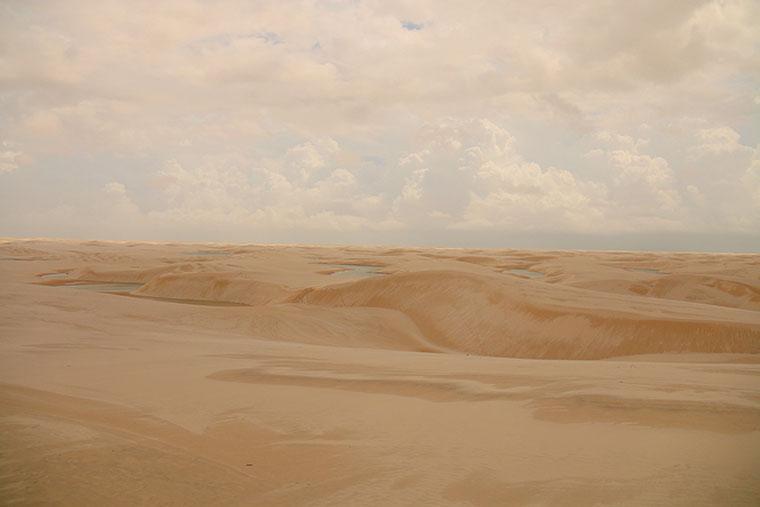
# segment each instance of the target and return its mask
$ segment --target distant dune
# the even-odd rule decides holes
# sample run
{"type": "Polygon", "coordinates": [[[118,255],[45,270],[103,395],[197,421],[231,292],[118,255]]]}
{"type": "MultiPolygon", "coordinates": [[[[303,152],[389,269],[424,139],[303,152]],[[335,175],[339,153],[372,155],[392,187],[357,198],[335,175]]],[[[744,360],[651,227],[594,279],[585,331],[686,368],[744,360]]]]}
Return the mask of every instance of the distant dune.
{"type": "Polygon", "coordinates": [[[608,280],[573,283],[577,287],[581,287],[599,291],[638,295],[659,298],[693,302],[744,309],[756,311],[760,311],[760,288],[740,278],[685,274],[659,276],[651,275],[648,280],[608,280]]]}

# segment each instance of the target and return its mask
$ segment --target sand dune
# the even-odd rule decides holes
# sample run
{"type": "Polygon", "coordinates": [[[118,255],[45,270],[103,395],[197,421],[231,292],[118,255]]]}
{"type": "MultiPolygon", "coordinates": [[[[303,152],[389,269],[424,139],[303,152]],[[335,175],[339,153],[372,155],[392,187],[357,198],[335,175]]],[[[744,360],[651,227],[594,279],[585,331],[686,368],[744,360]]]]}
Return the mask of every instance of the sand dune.
{"type": "Polygon", "coordinates": [[[180,274],[170,273],[151,277],[147,283],[134,293],[138,295],[154,296],[170,298],[242,303],[253,305],[263,305],[270,302],[284,300],[292,291],[283,286],[246,278],[245,274],[235,273],[202,273],[180,274]]]}
{"type": "MultiPolygon", "coordinates": [[[[251,308],[235,320],[234,326],[226,329],[260,339],[345,347],[357,347],[413,351],[444,352],[439,346],[429,341],[410,318],[401,312],[389,309],[377,308],[334,308],[297,304],[283,304],[251,308]]],[[[197,325],[202,328],[208,326],[208,322],[201,322],[197,325]]],[[[218,329],[217,323],[212,323],[210,328],[218,329]]]]}
{"type": "Polygon", "coordinates": [[[742,279],[703,275],[680,274],[660,276],[652,275],[649,280],[607,280],[575,283],[574,286],[600,291],[624,294],[634,294],[644,296],[693,302],[751,310],[760,312],[760,288],[742,279]]]}
{"type": "MultiPolygon", "coordinates": [[[[217,271],[224,263],[177,261],[146,269],[108,270],[86,267],[70,270],[66,281],[54,280],[46,283],[59,284],[75,281],[138,282],[145,284],[131,294],[177,301],[244,304],[259,307],[249,318],[241,318],[235,330],[258,338],[340,346],[393,347],[403,350],[433,350],[508,357],[568,359],[593,359],[663,353],[699,353],[754,354],[760,352],[760,316],[754,309],[759,289],[750,284],[702,275],[655,275],[653,271],[629,272],[629,280],[614,279],[621,269],[610,269],[612,277],[579,281],[574,276],[558,275],[553,283],[512,276],[504,267],[518,265],[547,272],[549,277],[558,268],[539,264],[561,260],[572,267],[578,264],[577,255],[561,256],[515,253],[511,264],[499,256],[429,254],[427,264],[394,250],[393,256],[400,256],[402,270],[394,274],[330,283],[331,275],[347,268],[328,269],[324,266],[381,266],[392,271],[395,265],[386,261],[338,258],[334,263],[314,262],[312,269],[324,281],[302,289],[259,279],[258,271],[217,271]],[[467,268],[460,270],[435,271],[436,264],[455,268],[459,262],[467,268]],[[648,292],[636,288],[647,287],[648,292]]],[[[625,256],[625,263],[651,261],[650,256],[625,256]]],[[[237,249],[226,255],[251,254],[247,249],[237,249]]],[[[114,263],[113,256],[102,258],[114,263]]],[[[207,326],[209,320],[196,325],[207,326]]]]}
{"type": "Polygon", "coordinates": [[[449,349],[468,353],[511,357],[596,359],[613,356],[667,352],[711,352],[760,353],[760,317],[757,313],[629,296],[606,295],[564,286],[554,286],[509,278],[458,272],[428,272],[401,274],[316,289],[307,289],[290,299],[297,302],[338,307],[375,307],[399,310],[410,317],[432,342],[449,349]]]}
{"type": "Polygon", "coordinates": [[[758,505],[760,490],[760,256],[629,252],[538,252],[511,250],[240,245],[0,239],[0,504],[107,505],[758,505]]]}
{"type": "Polygon", "coordinates": [[[364,346],[386,348],[391,341],[401,350],[419,350],[421,342],[431,349],[510,357],[569,359],[593,359],[641,354],[683,352],[760,353],[760,320],[756,313],[703,305],[654,300],[632,295],[617,296],[561,285],[549,285],[507,276],[448,271],[428,271],[405,273],[299,290],[257,280],[245,272],[186,272],[198,268],[190,263],[142,271],[100,272],[81,270],[71,274],[79,280],[122,281],[141,281],[146,283],[132,294],[174,300],[245,304],[255,306],[300,303],[302,309],[284,308],[260,310],[245,331],[260,338],[328,344],[339,346],[360,343],[364,346]],[[368,333],[365,329],[321,332],[343,321],[358,323],[362,315],[384,329],[379,333],[368,333]],[[378,309],[391,310],[409,318],[413,324],[402,330],[394,313],[381,314],[378,309]],[[325,310],[319,311],[302,305],[333,307],[331,317],[323,319],[325,310]]]}

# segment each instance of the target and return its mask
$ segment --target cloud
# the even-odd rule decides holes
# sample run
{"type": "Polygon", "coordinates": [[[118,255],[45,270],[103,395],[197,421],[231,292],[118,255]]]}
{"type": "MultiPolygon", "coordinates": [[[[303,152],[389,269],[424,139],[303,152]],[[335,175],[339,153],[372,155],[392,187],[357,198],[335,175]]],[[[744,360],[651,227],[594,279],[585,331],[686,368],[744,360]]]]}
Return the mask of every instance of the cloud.
{"type": "Polygon", "coordinates": [[[442,123],[425,127],[421,136],[421,145],[418,150],[403,157],[398,167],[408,174],[400,193],[394,203],[394,212],[397,219],[420,225],[444,221],[451,229],[505,228],[511,230],[531,230],[544,220],[549,227],[558,229],[569,226],[578,229],[596,219],[600,213],[592,205],[596,188],[577,181],[570,172],[552,167],[546,168],[527,161],[518,153],[513,136],[506,130],[486,119],[475,119],[464,121],[448,120],[442,123]]]}
{"type": "Polygon", "coordinates": [[[717,155],[725,153],[733,153],[745,148],[740,142],[740,134],[730,127],[724,126],[711,128],[701,129],[696,133],[700,144],[694,148],[695,153],[699,155],[717,155]]]}
{"type": "Polygon", "coordinates": [[[654,210],[667,213],[676,210],[680,203],[681,198],[674,186],[675,182],[670,164],[664,158],[650,155],[641,151],[648,141],[627,136],[613,135],[605,132],[596,136],[607,145],[603,148],[596,148],[590,155],[600,155],[611,170],[610,199],[615,203],[615,207],[621,209],[626,213],[648,213],[654,210]]]}
{"type": "Polygon", "coordinates": [[[20,167],[20,163],[24,156],[22,152],[12,149],[10,143],[2,142],[0,145],[0,174],[13,172],[20,167]]]}
{"type": "Polygon", "coordinates": [[[99,209],[105,208],[108,212],[108,219],[127,220],[133,219],[140,216],[140,211],[137,205],[132,201],[124,184],[119,182],[110,182],[103,187],[104,197],[106,201],[99,209]]]}
{"type": "Polygon", "coordinates": [[[202,239],[212,231],[228,231],[229,239],[245,239],[248,228],[294,238],[304,229],[335,231],[334,238],[354,239],[358,230],[388,231],[387,241],[405,240],[435,228],[454,238],[469,230],[595,233],[678,230],[717,235],[721,230],[751,234],[760,227],[756,209],[757,91],[759,83],[760,4],[752,0],[646,1],[620,3],[586,0],[569,9],[557,2],[489,2],[478,7],[450,1],[306,2],[287,7],[276,1],[222,0],[213,4],[175,0],[160,2],[85,1],[73,5],[57,1],[4,3],[0,8],[0,138],[14,141],[0,146],[1,200],[10,203],[0,230],[43,230],[50,209],[65,209],[71,223],[59,222],[60,231],[103,230],[97,216],[130,217],[135,236],[164,234],[178,226],[202,239]],[[102,214],[82,204],[83,198],[104,209],[102,214]]]}
{"type": "Polygon", "coordinates": [[[227,159],[210,159],[189,168],[174,159],[168,161],[155,173],[154,182],[163,195],[162,207],[149,212],[149,219],[169,223],[248,226],[253,229],[270,228],[298,228],[348,231],[363,227],[374,227],[382,221],[374,221],[382,204],[382,197],[367,192],[358,186],[356,177],[350,170],[336,166],[342,150],[334,140],[327,138],[304,142],[284,150],[280,157],[255,160],[234,161],[227,159]]]}
{"type": "Polygon", "coordinates": [[[741,179],[742,182],[750,196],[753,204],[753,210],[756,215],[760,214],[760,145],[754,151],[750,164],[741,179]]]}

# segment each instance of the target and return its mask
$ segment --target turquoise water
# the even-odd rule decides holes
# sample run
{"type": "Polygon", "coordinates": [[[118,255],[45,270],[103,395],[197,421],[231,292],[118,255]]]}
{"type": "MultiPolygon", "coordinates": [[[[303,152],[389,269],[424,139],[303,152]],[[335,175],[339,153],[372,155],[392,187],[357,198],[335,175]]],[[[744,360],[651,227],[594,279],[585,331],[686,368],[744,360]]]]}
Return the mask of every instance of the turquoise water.
{"type": "Polygon", "coordinates": [[[205,250],[199,250],[201,251],[188,252],[187,255],[198,256],[225,256],[231,254],[227,251],[205,250]]]}
{"type": "Polygon", "coordinates": [[[539,272],[522,269],[511,269],[507,272],[518,276],[526,277],[534,279],[537,278],[541,278],[545,276],[544,274],[539,272]]]}
{"type": "Polygon", "coordinates": [[[664,272],[656,269],[650,268],[632,268],[632,270],[640,272],[648,273],[652,274],[663,275],[668,274],[664,272]]]}
{"type": "Polygon", "coordinates": [[[139,283],[85,283],[81,284],[76,283],[63,285],[61,287],[66,287],[85,290],[89,290],[99,292],[130,292],[136,290],[143,285],[139,283]]]}
{"type": "Polygon", "coordinates": [[[40,275],[40,278],[45,279],[64,279],[68,278],[68,274],[66,273],[47,273],[49,274],[40,275]]]}
{"type": "Polygon", "coordinates": [[[328,266],[345,269],[343,270],[332,273],[331,276],[342,277],[364,277],[382,275],[383,273],[379,272],[380,267],[374,266],[363,265],[343,264],[331,264],[328,266]]]}

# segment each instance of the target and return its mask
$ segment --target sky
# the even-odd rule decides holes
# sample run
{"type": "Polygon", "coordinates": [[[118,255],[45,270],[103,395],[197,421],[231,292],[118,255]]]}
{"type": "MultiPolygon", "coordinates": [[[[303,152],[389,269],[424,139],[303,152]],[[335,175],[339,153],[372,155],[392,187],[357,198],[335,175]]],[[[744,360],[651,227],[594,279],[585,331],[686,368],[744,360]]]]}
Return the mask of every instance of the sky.
{"type": "Polygon", "coordinates": [[[760,2],[755,0],[517,1],[376,0],[270,1],[48,1],[0,0],[0,236],[243,242],[378,244],[529,248],[760,251],[760,2]]]}

